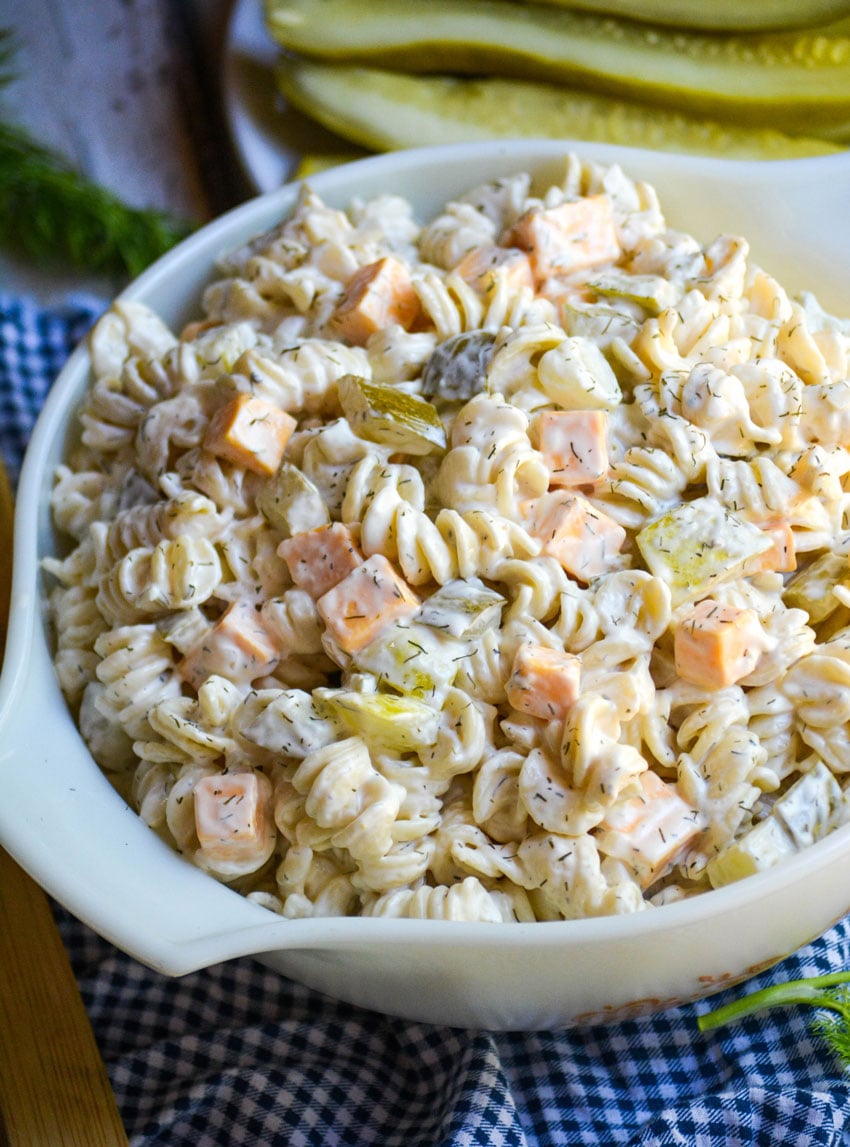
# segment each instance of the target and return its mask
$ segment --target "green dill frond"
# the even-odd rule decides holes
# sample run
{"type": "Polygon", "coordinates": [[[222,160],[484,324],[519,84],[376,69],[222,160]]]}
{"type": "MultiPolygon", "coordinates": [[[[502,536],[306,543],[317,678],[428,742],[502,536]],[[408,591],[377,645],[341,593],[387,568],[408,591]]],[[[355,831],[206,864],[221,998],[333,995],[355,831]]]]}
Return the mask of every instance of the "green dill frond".
{"type": "Polygon", "coordinates": [[[80,175],[61,157],[37,143],[22,129],[0,122],[0,246],[41,263],[65,262],[91,272],[134,276],[190,232],[193,227],[159,211],[129,207],[108,190],[80,175]]]}
{"type": "Polygon", "coordinates": [[[831,1004],[828,1009],[818,1011],[812,1019],[810,1026],[813,1033],[824,1040],[845,1070],[850,1070],[850,989],[844,985],[827,993],[831,998],[831,1004]]]}
{"type": "Polygon", "coordinates": [[[816,1014],[813,1018],[810,1025],[812,1032],[817,1036],[824,1040],[845,1070],[850,1070],[850,1026],[846,1016],[833,1012],[824,1011],[816,1014]]]}
{"type": "MultiPolygon", "coordinates": [[[[88,272],[133,277],[190,232],[194,227],[164,212],[130,207],[115,195],[77,172],[64,158],[38,143],[23,129],[0,119],[0,247],[42,264],[66,263],[88,272]]],[[[17,50],[12,30],[0,27],[0,91],[15,78],[14,62],[17,50]]]]}

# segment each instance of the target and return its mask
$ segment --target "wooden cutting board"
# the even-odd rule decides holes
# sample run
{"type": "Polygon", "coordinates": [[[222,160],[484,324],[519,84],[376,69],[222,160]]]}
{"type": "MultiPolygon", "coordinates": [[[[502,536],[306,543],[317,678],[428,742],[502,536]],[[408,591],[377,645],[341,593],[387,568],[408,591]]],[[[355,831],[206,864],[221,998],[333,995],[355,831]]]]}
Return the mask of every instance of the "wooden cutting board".
{"type": "MultiPolygon", "coordinates": [[[[45,895],[4,850],[0,849],[0,1147],[125,1147],[127,1141],[114,1098],[71,967],[45,895]]],[[[5,472],[0,462],[0,663],[7,625],[11,575],[12,527],[12,496],[5,472]]]]}

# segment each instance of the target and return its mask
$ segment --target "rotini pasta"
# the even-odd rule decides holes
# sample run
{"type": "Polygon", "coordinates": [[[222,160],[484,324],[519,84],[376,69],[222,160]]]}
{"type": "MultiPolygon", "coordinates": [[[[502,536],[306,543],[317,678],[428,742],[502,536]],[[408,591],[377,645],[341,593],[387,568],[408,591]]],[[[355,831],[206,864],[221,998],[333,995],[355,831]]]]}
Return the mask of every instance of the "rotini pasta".
{"type": "Polygon", "coordinates": [[[621,171],[566,156],[562,180],[540,188],[524,173],[472,189],[423,222],[393,193],[334,209],[304,185],[290,218],[221,260],[196,320],[175,335],[146,305],[116,302],[91,333],[92,385],[80,408],[81,440],[57,469],[51,511],[70,542],[64,556],[47,560],[57,676],[94,758],[154,832],[210,875],[284,918],[348,915],[505,923],[635,912],[700,893],[775,863],[850,819],[850,322],[826,314],[811,294],[795,298],[753,261],[745,238],[721,235],[706,243],[668,227],[654,190],[621,171]]]}

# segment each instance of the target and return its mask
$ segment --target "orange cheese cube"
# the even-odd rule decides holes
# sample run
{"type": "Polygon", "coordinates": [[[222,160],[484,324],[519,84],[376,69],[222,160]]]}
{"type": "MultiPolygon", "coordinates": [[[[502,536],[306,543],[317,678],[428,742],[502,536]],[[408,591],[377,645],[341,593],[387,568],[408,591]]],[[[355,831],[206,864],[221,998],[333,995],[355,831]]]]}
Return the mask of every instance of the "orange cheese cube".
{"type": "Polygon", "coordinates": [[[307,591],[315,599],[324,595],[363,562],[363,556],[358,550],[348,527],[337,522],[298,533],[283,541],[279,546],[277,552],[286,562],[295,585],[307,591]]]}
{"type": "Polygon", "coordinates": [[[318,599],[317,608],[331,635],[345,652],[354,652],[366,646],[378,633],[392,622],[412,615],[419,610],[420,601],[384,555],[374,554],[318,599]]]}
{"type": "Polygon", "coordinates": [[[764,647],[764,635],[757,615],[753,610],[722,604],[706,598],[688,612],[677,625],[674,634],[674,654],[676,671],[680,677],[708,690],[722,689],[735,683],[751,673],[764,647]]]}
{"type": "Polygon", "coordinates": [[[551,208],[534,208],[527,212],[513,225],[505,239],[505,245],[516,246],[528,254],[535,282],[539,284],[552,277],[569,275],[582,270],[614,262],[619,258],[621,250],[614,223],[610,199],[604,193],[566,202],[551,208]]]}
{"type": "Polygon", "coordinates": [[[666,783],[651,770],[647,770],[639,776],[640,792],[637,796],[617,802],[608,812],[595,833],[596,844],[602,853],[626,863],[634,872],[642,887],[647,888],[673,864],[688,844],[704,827],[704,817],[681,798],[675,785],[666,783]]]}
{"type": "Polygon", "coordinates": [[[238,600],[232,604],[204,637],[189,649],[177,667],[177,673],[185,682],[197,690],[208,677],[216,674],[237,682],[248,683],[270,672],[279,660],[280,652],[252,603],[238,600]]]}
{"type": "Polygon", "coordinates": [[[576,486],[596,483],[606,475],[608,468],[607,431],[607,413],[600,410],[582,410],[578,411],[544,411],[537,417],[536,428],[540,450],[550,471],[550,484],[557,486],[576,486]]]}
{"type": "Polygon", "coordinates": [[[409,329],[419,316],[421,309],[419,300],[405,266],[397,259],[387,256],[358,270],[347,283],[345,291],[330,320],[330,324],[337,336],[351,344],[363,346],[374,333],[393,324],[409,329]]]}
{"type": "Polygon", "coordinates": [[[537,717],[562,720],[579,695],[581,671],[579,658],[565,651],[524,642],[517,649],[513,660],[511,673],[506,685],[506,691],[509,702],[514,709],[537,717]]]}
{"type": "Polygon", "coordinates": [[[793,572],[797,567],[795,542],[792,529],[786,522],[761,526],[762,530],[771,538],[771,549],[750,559],[745,563],[743,571],[746,576],[767,572],[793,572]]]}
{"type": "Polygon", "coordinates": [[[529,503],[531,532],[543,542],[543,553],[555,558],[569,574],[578,580],[585,582],[611,569],[626,538],[626,532],[619,524],[579,494],[556,490],[529,503]]]}
{"type": "Polygon", "coordinates": [[[212,418],[203,443],[205,449],[236,465],[265,476],[273,475],[278,469],[288,442],[298,423],[292,416],[267,401],[240,393],[218,410],[212,418]]]}
{"type": "Polygon", "coordinates": [[[500,281],[505,281],[512,290],[519,290],[525,287],[533,289],[534,281],[529,258],[525,253],[515,248],[490,245],[472,248],[453,269],[481,295],[490,295],[500,281]]]}
{"type": "Polygon", "coordinates": [[[268,854],[269,836],[275,831],[271,815],[271,787],[265,777],[251,772],[204,776],[194,786],[194,816],[196,833],[203,853],[212,861],[225,862],[250,862],[254,857],[261,864],[268,854]]]}

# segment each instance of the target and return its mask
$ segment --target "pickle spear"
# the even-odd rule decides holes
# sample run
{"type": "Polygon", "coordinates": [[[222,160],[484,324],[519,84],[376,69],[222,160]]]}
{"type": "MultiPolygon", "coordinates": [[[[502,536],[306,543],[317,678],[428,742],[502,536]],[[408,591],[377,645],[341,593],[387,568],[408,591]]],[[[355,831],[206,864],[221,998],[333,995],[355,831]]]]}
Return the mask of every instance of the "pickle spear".
{"type": "Polygon", "coordinates": [[[618,0],[535,0],[540,2],[662,25],[671,25],[683,28],[720,31],[773,30],[808,27],[827,23],[850,12],[850,0],[701,0],[618,0]]]}
{"type": "Polygon", "coordinates": [[[267,0],[267,25],[272,36],[289,51],[321,60],[377,67],[400,72],[486,75],[565,84],[747,126],[761,125],[791,133],[840,139],[850,131],[850,37],[809,32],[722,36],[672,30],[536,4],[507,3],[502,0],[402,0],[370,0],[368,7],[357,0],[267,0]]]}
{"type": "Polygon", "coordinates": [[[409,76],[372,69],[338,66],[288,58],[278,68],[278,84],[283,95],[295,107],[353,143],[379,151],[433,144],[525,136],[586,140],[659,150],[750,159],[785,159],[827,154],[841,149],[837,145],[821,140],[789,136],[765,129],[745,129],[692,119],[672,112],[644,108],[607,97],[566,90],[553,85],[496,79],[481,80],[409,76]]]}

